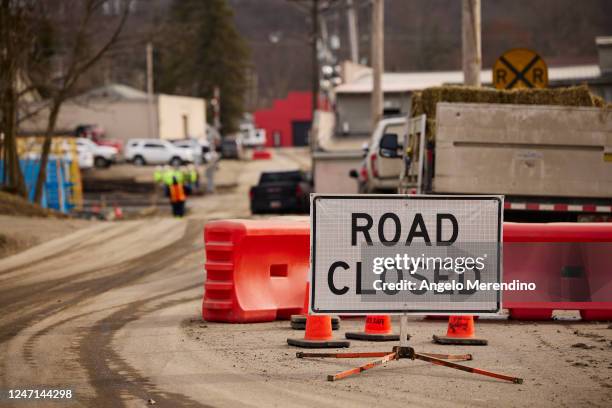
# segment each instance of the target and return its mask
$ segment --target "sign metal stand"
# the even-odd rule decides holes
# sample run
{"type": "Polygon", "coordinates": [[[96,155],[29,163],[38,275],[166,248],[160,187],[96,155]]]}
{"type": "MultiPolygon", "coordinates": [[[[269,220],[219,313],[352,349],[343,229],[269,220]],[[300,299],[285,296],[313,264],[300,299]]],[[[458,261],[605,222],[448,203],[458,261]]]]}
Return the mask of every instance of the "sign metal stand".
{"type": "Polygon", "coordinates": [[[331,375],[326,376],[328,381],[336,381],[351,376],[359,374],[364,371],[380,366],[390,361],[403,359],[420,360],[428,362],[432,364],[452,368],[471,373],[478,374],[519,384],[523,384],[523,379],[463,365],[452,362],[455,361],[469,361],[473,359],[471,354],[455,355],[416,352],[412,347],[408,346],[407,331],[407,314],[402,314],[400,324],[400,345],[393,347],[391,351],[376,352],[334,353],[316,353],[296,352],[296,358],[368,358],[377,357],[376,359],[363,365],[331,375]]]}
{"type": "MultiPolygon", "coordinates": [[[[452,355],[416,352],[408,343],[407,311],[415,310],[408,301],[383,298],[384,302],[368,305],[358,296],[363,296],[360,290],[351,291],[348,281],[353,277],[350,264],[357,264],[357,288],[361,288],[361,265],[364,261],[358,249],[358,233],[363,234],[363,241],[372,247],[373,241],[369,231],[378,222],[378,242],[390,247],[403,241],[401,220],[412,220],[407,237],[405,243],[409,245],[419,229],[426,236],[425,219],[436,224],[436,236],[442,236],[442,221],[446,219],[452,222],[451,240],[436,242],[449,244],[457,240],[461,224],[464,238],[458,243],[470,243],[470,237],[479,237],[475,242],[481,245],[490,244],[496,255],[489,260],[491,269],[481,268],[488,272],[485,281],[501,282],[501,258],[499,254],[499,246],[502,236],[502,222],[503,198],[499,196],[412,196],[400,195],[390,196],[368,195],[315,195],[311,200],[311,309],[314,314],[373,314],[399,314],[401,319],[399,344],[388,351],[331,353],[317,353],[297,352],[296,358],[376,358],[368,363],[328,376],[327,381],[335,381],[352,376],[395,360],[406,359],[423,361],[433,364],[520,384],[524,379],[455,363],[474,359],[471,354],[452,355]],[[385,227],[395,225],[395,234],[393,239],[385,235],[385,227]],[[343,286],[334,286],[334,273],[339,276],[343,286]],[[323,241],[328,245],[316,245],[323,241]],[[385,223],[389,219],[397,221],[385,223]]],[[[500,307],[500,293],[496,292],[471,301],[472,305],[463,304],[461,310],[453,308],[450,312],[468,313],[475,312],[485,314],[498,312],[500,307]]],[[[449,312],[437,301],[426,306],[432,310],[417,309],[421,314],[449,312]]],[[[380,250],[372,249],[380,255],[386,254],[380,250]]]]}

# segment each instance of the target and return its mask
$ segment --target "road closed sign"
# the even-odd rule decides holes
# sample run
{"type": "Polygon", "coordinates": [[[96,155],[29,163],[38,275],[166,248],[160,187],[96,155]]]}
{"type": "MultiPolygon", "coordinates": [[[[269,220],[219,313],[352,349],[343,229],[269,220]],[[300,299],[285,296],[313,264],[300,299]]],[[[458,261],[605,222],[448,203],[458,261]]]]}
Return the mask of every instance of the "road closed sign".
{"type": "Polygon", "coordinates": [[[312,313],[367,314],[371,313],[394,314],[495,314],[500,310],[502,277],[501,262],[501,246],[503,198],[498,196],[325,195],[313,195],[311,209],[311,282],[310,305],[312,313]]]}

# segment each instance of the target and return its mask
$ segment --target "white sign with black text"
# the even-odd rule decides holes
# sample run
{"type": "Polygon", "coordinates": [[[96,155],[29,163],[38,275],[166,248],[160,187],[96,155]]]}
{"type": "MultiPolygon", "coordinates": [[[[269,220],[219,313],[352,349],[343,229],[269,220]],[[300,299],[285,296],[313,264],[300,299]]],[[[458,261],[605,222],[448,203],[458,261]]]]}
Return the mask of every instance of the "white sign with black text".
{"type": "Polygon", "coordinates": [[[312,313],[367,314],[375,313],[392,314],[490,314],[499,312],[501,301],[502,264],[501,255],[503,196],[431,196],[409,195],[313,195],[311,199],[311,280],[310,307],[312,313]]]}

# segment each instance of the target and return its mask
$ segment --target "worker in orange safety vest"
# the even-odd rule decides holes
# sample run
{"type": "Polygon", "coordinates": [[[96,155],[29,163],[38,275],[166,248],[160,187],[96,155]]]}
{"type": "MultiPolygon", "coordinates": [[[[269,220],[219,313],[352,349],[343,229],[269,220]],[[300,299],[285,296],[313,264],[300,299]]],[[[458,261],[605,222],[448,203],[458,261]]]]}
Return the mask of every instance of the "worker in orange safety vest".
{"type": "Polygon", "coordinates": [[[176,177],[172,177],[172,182],[169,186],[169,197],[173,215],[178,218],[183,217],[185,212],[185,206],[186,196],[184,188],[183,183],[178,181],[176,177]]]}

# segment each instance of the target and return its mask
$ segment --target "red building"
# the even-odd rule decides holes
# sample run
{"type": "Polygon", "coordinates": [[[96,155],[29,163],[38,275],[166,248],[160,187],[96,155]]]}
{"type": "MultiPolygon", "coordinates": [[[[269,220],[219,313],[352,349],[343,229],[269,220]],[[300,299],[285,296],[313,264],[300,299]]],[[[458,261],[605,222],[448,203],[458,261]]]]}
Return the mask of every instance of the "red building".
{"type": "Polygon", "coordinates": [[[285,99],[279,99],[275,100],[271,108],[259,110],[254,113],[254,121],[257,128],[262,128],[266,130],[266,146],[308,146],[308,134],[311,126],[312,118],[312,97],[310,92],[290,92],[285,99]]]}

